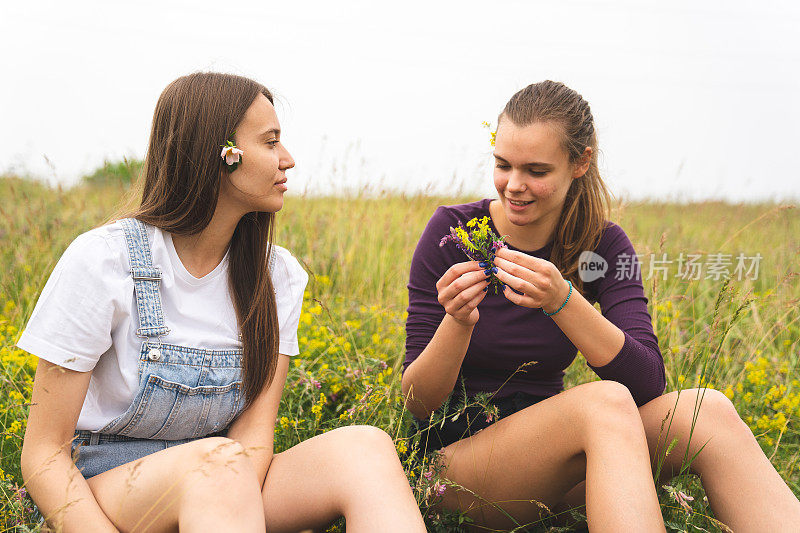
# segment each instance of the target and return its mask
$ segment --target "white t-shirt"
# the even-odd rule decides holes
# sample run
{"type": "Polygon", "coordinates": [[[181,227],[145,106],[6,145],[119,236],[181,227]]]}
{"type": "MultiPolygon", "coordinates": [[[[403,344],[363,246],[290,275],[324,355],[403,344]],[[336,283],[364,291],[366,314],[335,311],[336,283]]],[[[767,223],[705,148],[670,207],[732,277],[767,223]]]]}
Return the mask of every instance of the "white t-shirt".
{"type": "MultiPolygon", "coordinates": [[[[138,358],[144,338],[135,334],[139,322],[125,236],[121,225],[117,222],[87,231],[72,242],[59,260],[44,288],[17,345],[21,349],[50,362],[72,370],[93,372],[76,429],[97,431],[128,409],[138,388],[138,358]]],[[[165,324],[171,331],[160,339],[165,343],[201,348],[218,349],[241,348],[238,325],[228,283],[228,253],[214,270],[201,278],[196,278],[186,270],[175,250],[170,232],[146,225],[154,264],[162,273],[159,289],[162,301],[165,324]]],[[[284,248],[275,245],[272,250],[275,260],[271,273],[275,291],[279,329],[279,353],[290,356],[299,354],[297,331],[304,291],[309,277],[295,258],[284,248]]]]}

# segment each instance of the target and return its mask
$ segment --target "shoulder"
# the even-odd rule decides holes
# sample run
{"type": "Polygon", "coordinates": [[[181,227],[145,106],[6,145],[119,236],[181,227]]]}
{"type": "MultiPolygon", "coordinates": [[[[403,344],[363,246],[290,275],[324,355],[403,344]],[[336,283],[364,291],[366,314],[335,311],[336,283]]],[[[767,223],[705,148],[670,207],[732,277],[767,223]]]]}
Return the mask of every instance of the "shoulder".
{"type": "Polygon", "coordinates": [[[595,249],[595,253],[607,258],[611,256],[619,255],[621,253],[633,253],[633,246],[631,240],[621,226],[611,221],[606,221],[605,226],[601,234],[601,237],[595,249]]]}
{"type": "Polygon", "coordinates": [[[616,273],[623,269],[628,269],[634,267],[636,252],[630,240],[622,227],[615,223],[606,220],[601,237],[593,252],[587,255],[581,254],[579,269],[581,276],[585,283],[586,295],[590,300],[596,301],[610,286],[621,283],[616,273]]]}
{"type": "Polygon", "coordinates": [[[62,268],[78,269],[85,273],[101,272],[108,273],[109,266],[116,270],[122,267],[125,251],[125,237],[121,226],[117,222],[92,229],[79,235],[68,246],[59,262],[62,268]]]}
{"type": "Polygon", "coordinates": [[[277,291],[282,286],[288,285],[295,286],[301,285],[304,289],[308,279],[308,274],[297,259],[293,256],[289,250],[283,247],[273,244],[271,252],[274,259],[270,261],[272,270],[271,273],[277,291]]]}

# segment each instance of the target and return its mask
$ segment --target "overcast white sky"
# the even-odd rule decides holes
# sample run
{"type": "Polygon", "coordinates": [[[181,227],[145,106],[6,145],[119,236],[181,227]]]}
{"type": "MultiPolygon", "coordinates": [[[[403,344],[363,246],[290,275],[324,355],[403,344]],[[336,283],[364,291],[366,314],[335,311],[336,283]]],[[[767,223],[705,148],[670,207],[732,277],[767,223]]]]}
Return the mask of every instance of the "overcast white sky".
{"type": "Polygon", "coordinates": [[[0,5],[0,73],[0,171],[26,172],[68,185],[107,159],[143,156],[155,102],[166,83],[193,70],[218,70],[251,76],[277,92],[285,143],[298,163],[289,176],[290,191],[318,192],[358,184],[407,190],[449,191],[461,183],[477,193],[491,194],[488,135],[480,122],[493,120],[515,90],[542,79],[561,80],[585,96],[594,111],[602,154],[601,169],[615,194],[632,198],[762,200],[800,199],[800,175],[796,156],[800,142],[800,4],[793,2],[598,0],[403,1],[393,5],[372,1],[250,1],[227,2],[171,1],[104,2],[27,0],[0,5]]]}

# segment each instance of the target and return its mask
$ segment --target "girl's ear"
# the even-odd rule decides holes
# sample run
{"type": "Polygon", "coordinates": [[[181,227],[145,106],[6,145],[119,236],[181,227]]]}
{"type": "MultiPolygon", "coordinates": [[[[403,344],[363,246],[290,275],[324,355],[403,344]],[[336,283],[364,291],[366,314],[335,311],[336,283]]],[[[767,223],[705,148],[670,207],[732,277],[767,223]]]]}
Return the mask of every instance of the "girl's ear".
{"type": "Polygon", "coordinates": [[[575,179],[583,176],[588,170],[591,162],[593,151],[591,147],[587,146],[583,153],[575,164],[573,171],[572,178],[575,179]]]}

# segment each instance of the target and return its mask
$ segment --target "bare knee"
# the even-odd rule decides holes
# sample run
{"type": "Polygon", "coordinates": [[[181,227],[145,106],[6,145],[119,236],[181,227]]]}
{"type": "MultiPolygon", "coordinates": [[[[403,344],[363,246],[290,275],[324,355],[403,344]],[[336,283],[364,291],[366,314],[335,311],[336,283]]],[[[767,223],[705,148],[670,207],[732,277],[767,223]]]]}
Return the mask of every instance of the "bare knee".
{"type": "Polygon", "coordinates": [[[209,437],[195,441],[195,452],[198,460],[215,464],[229,464],[240,460],[247,455],[244,448],[238,441],[225,437],[209,437]]]}
{"type": "Polygon", "coordinates": [[[674,411],[674,415],[665,415],[661,428],[650,423],[651,454],[658,453],[663,456],[664,452],[660,446],[666,447],[673,439],[677,438],[677,449],[664,458],[666,475],[671,476],[688,465],[691,472],[700,474],[707,458],[712,456],[717,443],[739,435],[745,435],[752,438],[752,434],[749,428],[739,415],[731,401],[722,392],[709,388],[705,389],[699,388],[671,392],[664,396],[665,403],[658,415],[674,411]],[[653,449],[653,443],[660,447],[653,449]]]}
{"type": "Polygon", "coordinates": [[[359,433],[359,438],[364,445],[368,446],[372,449],[381,453],[385,453],[389,449],[393,455],[396,455],[393,439],[387,432],[377,427],[366,425],[360,425],[358,426],[353,426],[359,433]]]}
{"type": "Polygon", "coordinates": [[[251,485],[257,481],[252,462],[248,459],[246,449],[237,441],[224,437],[209,437],[194,442],[193,458],[194,466],[191,470],[194,474],[189,482],[199,486],[210,484],[224,497],[225,494],[239,494],[241,490],[249,490],[251,485]]]}
{"type": "Polygon", "coordinates": [[[374,426],[366,425],[352,425],[350,426],[340,427],[330,432],[329,435],[335,435],[339,440],[367,447],[373,445],[384,446],[392,441],[391,437],[383,430],[374,426]]]}
{"type": "Polygon", "coordinates": [[[632,419],[640,419],[636,404],[629,390],[626,386],[615,381],[603,380],[583,384],[575,388],[582,388],[582,398],[580,399],[581,413],[587,417],[589,422],[609,419],[618,421],[632,419]]]}
{"type": "Polygon", "coordinates": [[[629,390],[623,385],[617,382],[604,380],[584,384],[578,387],[583,387],[576,409],[576,423],[581,428],[584,438],[583,445],[585,450],[596,437],[605,438],[611,435],[644,435],[644,430],[642,420],[637,407],[629,390]]]}
{"type": "Polygon", "coordinates": [[[404,476],[403,471],[392,438],[384,431],[376,427],[365,425],[357,425],[338,428],[328,433],[331,438],[329,448],[332,454],[330,460],[339,463],[331,466],[339,470],[364,478],[404,476]]]}
{"type": "Polygon", "coordinates": [[[356,425],[337,428],[325,434],[328,438],[326,446],[328,466],[327,473],[334,475],[337,480],[348,480],[338,486],[336,506],[339,512],[343,514],[366,493],[402,485],[407,488],[408,484],[392,439],[386,432],[373,426],[363,425],[356,425]]]}
{"type": "Polygon", "coordinates": [[[709,433],[718,435],[722,432],[726,431],[751,433],[749,428],[741,418],[732,402],[721,392],[715,389],[705,388],[684,390],[681,394],[681,399],[684,403],[680,412],[684,419],[685,425],[691,425],[692,417],[697,417],[697,426],[707,429],[709,433]],[[695,416],[695,404],[699,405],[699,412],[695,416]],[[687,399],[682,398],[686,393],[687,399]]]}
{"type": "Polygon", "coordinates": [[[386,432],[379,428],[367,425],[352,425],[354,426],[341,427],[330,432],[331,436],[336,435],[336,444],[339,446],[340,450],[353,457],[356,462],[365,456],[376,457],[387,457],[391,459],[398,459],[394,446],[393,440],[386,432]]]}
{"type": "Polygon", "coordinates": [[[701,406],[707,410],[708,414],[721,424],[725,428],[738,429],[746,425],[739,415],[735,407],[729,398],[723,393],[715,389],[697,389],[702,399],[701,406]]]}

